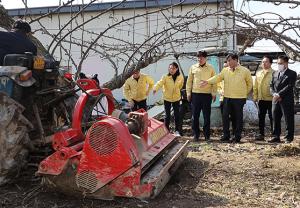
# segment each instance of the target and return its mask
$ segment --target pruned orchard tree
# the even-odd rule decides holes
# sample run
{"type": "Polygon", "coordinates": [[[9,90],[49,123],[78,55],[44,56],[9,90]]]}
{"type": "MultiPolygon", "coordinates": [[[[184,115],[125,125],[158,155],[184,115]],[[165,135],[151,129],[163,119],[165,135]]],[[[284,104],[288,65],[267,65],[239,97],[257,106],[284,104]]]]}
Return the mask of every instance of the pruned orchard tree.
{"type": "MultiPolygon", "coordinates": [[[[99,11],[96,15],[92,16],[85,15],[90,5],[97,1],[91,0],[87,3],[80,6],[78,11],[70,14],[69,20],[64,22],[60,21],[60,9],[67,6],[73,6],[74,0],[69,0],[47,14],[39,16],[34,16],[30,15],[30,8],[24,3],[26,9],[25,18],[32,24],[39,24],[39,30],[51,40],[49,44],[45,47],[37,40],[33,40],[38,44],[39,54],[56,56],[55,58],[61,60],[63,56],[67,56],[69,64],[75,67],[76,71],[76,78],[81,71],[83,64],[91,54],[96,54],[101,59],[108,61],[115,73],[109,82],[103,84],[103,86],[113,89],[120,88],[124,83],[134,69],[142,69],[168,56],[173,56],[181,52],[180,49],[187,47],[191,44],[196,44],[200,42],[221,41],[233,34],[241,34],[247,37],[240,53],[255,41],[262,39],[269,39],[274,41],[292,60],[299,61],[300,57],[299,53],[300,45],[299,17],[283,17],[278,14],[269,12],[251,15],[242,11],[236,11],[233,7],[233,0],[226,0],[220,4],[217,10],[212,10],[205,0],[201,1],[193,6],[187,11],[183,13],[178,12],[181,5],[184,1],[168,6],[151,9],[146,8],[142,11],[138,10],[133,12],[133,16],[119,17],[114,16],[114,9],[124,4],[125,0],[119,2],[113,5],[108,9],[99,11]],[[163,25],[157,25],[154,32],[145,34],[141,38],[135,35],[136,25],[138,21],[144,21],[152,15],[159,15],[160,21],[164,23],[163,25]],[[58,30],[54,32],[48,29],[42,22],[44,18],[52,18],[53,15],[57,15],[59,22],[58,30]],[[109,14],[113,20],[108,24],[104,24],[100,31],[95,32],[90,26],[99,23],[102,17],[109,14]],[[199,29],[200,23],[210,18],[214,18],[218,23],[212,26],[206,24],[204,29],[199,29]],[[125,27],[130,28],[130,41],[125,37],[115,35],[125,27]],[[75,47],[80,47],[81,58],[78,60],[73,59],[72,50],[75,47]],[[262,18],[266,13],[278,17],[271,20],[262,18]],[[88,40],[82,37],[89,36],[88,40]]],[[[0,26],[9,30],[14,20],[6,14],[5,8],[0,8],[1,15],[0,26]]],[[[257,0],[255,1],[268,2],[278,5],[283,4],[288,4],[295,9],[299,6],[299,2],[282,0],[275,1],[267,0],[257,0]]]]}
{"type": "MultiPolygon", "coordinates": [[[[236,29],[237,31],[246,32],[248,38],[257,41],[257,40],[266,39],[273,40],[281,49],[284,52],[289,56],[289,58],[295,61],[300,61],[300,21],[300,16],[283,16],[279,14],[275,13],[271,11],[264,12],[251,15],[242,11],[236,11],[232,10],[234,13],[234,17],[236,21],[237,28],[236,29]],[[269,16],[269,18],[265,17],[269,16]]],[[[255,0],[255,1],[264,3],[268,3],[273,4],[279,7],[284,4],[289,6],[289,8],[294,10],[299,9],[300,3],[299,1],[281,0],[255,0]]],[[[250,2],[248,0],[244,2],[250,2]]]]}

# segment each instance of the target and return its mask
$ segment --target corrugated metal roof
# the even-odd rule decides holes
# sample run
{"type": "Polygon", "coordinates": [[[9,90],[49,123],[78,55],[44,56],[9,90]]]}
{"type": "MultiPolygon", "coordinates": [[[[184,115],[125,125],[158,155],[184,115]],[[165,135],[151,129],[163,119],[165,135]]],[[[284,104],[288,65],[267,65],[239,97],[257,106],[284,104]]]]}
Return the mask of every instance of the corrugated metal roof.
{"type": "MultiPolygon", "coordinates": [[[[156,8],[169,6],[180,3],[182,1],[181,5],[187,5],[204,3],[213,4],[224,2],[226,0],[169,0],[133,0],[131,1],[127,1],[119,5],[115,8],[115,10],[126,9],[133,9],[152,8],[156,8]]],[[[91,5],[84,10],[87,11],[91,11],[89,12],[105,10],[115,6],[121,2],[106,2],[104,3],[96,3],[91,5]]],[[[51,7],[43,7],[29,8],[27,11],[27,16],[28,14],[35,15],[41,15],[46,14],[57,9],[57,6],[53,6],[51,7]]],[[[63,7],[58,11],[55,13],[63,13],[78,12],[84,6],[82,5],[73,5],[71,6],[67,6],[63,7]]],[[[8,9],[8,14],[11,16],[20,16],[24,15],[26,10],[24,9],[8,9]]]]}

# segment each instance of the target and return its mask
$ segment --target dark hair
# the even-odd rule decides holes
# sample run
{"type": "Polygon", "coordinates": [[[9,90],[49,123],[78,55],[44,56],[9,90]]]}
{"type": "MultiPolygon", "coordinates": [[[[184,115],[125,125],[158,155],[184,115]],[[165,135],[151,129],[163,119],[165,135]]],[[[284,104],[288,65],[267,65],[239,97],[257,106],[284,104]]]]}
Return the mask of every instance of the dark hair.
{"type": "Polygon", "coordinates": [[[230,58],[234,59],[232,60],[237,60],[238,62],[239,58],[238,55],[234,53],[231,53],[226,56],[226,61],[230,58]]]}
{"type": "Polygon", "coordinates": [[[267,58],[272,65],[273,61],[273,58],[267,55],[263,56],[263,58],[267,58]]]}
{"type": "Polygon", "coordinates": [[[174,67],[178,69],[179,67],[177,63],[175,62],[173,62],[168,65],[173,65],[174,67]]]}
{"type": "Polygon", "coordinates": [[[176,79],[176,77],[180,75],[180,72],[178,64],[175,62],[173,62],[169,64],[169,66],[172,65],[177,69],[176,73],[174,75],[170,75],[172,74],[168,73],[168,76],[173,76],[174,82],[176,79]]]}
{"type": "Polygon", "coordinates": [[[278,59],[282,59],[284,62],[288,63],[289,59],[288,56],[284,55],[280,55],[279,57],[278,55],[278,59]]]}
{"type": "Polygon", "coordinates": [[[200,51],[198,51],[197,56],[198,57],[205,57],[206,59],[207,55],[207,52],[204,50],[200,51]]]}
{"type": "Polygon", "coordinates": [[[140,69],[134,69],[132,72],[132,74],[139,72],[140,72],[140,69]]]}
{"type": "Polygon", "coordinates": [[[21,31],[25,33],[29,33],[31,32],[31,28],[29,24],[30,23],[25,22],[27,21],[20,20],[16,20],[18,21],[15,21],[13,25],[13,29],[21,31]]]}

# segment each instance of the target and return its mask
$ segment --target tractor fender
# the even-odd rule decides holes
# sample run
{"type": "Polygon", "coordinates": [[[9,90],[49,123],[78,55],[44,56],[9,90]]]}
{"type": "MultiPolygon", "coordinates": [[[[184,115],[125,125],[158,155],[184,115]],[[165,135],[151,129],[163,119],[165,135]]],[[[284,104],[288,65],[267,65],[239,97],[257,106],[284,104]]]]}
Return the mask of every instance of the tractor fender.
{"type": "Polygon", "coordinates": [[[29,69],[25,68],[27,67],[15,66],[2,66],[1,68],[0,66],[0,70],[1,84],[5,86],[8,81],[11,80],[17,84],[18,85],[24,87],[29,87],[33,85],[36,81],[33,77],[31,77],[27,80],[25,81],[21,81],[19,78],[19,74],[29,69]]]}

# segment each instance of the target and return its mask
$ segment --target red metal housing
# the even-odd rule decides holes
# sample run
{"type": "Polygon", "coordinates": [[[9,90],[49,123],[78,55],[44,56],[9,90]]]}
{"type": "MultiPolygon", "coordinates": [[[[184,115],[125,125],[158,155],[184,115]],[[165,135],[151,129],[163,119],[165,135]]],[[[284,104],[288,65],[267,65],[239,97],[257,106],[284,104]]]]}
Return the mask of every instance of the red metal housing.
{"type": "MultiPolygon", "coordinates": [[[[81,132],[81,122],[83,114],[83,109],[87,99],[85,93],[79,98],[74,110],[73,123],[72,128],[64,132],[58,133],[54,138],[56,152],[40,163],[38,174],[44,176],[44,180],[47,184],[58,188],[63,192],[69,194],[81,194],[87,197],[103,199],[111,199],[116,196],[128,197],[145,198],[155,197],[162,189],[183,160],[187,154],[186,147],[188,142],[182,143],[178,143],[174,135],[170,134],[163,123],[152,118],[148,118],[148,113],[142,110],[130,113],[128,120],[135,121],[139,124],[140,131],[138,131],[138,135],[130,133],[127,124],[117,118],[110,116],[102,116],[85,132],[81,132]]],[[[92,90],[88,92],[95,95],[101,91],[92,90]]]]}

